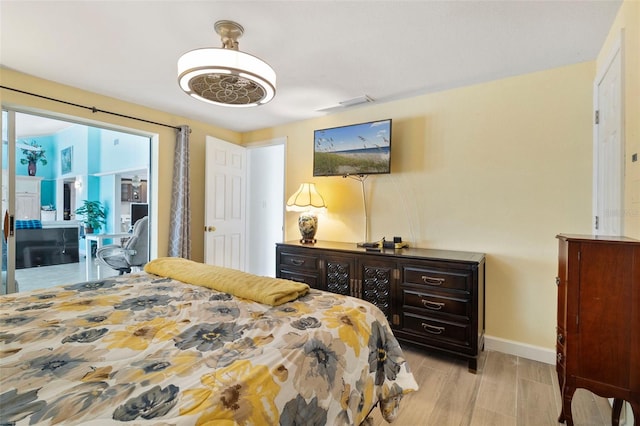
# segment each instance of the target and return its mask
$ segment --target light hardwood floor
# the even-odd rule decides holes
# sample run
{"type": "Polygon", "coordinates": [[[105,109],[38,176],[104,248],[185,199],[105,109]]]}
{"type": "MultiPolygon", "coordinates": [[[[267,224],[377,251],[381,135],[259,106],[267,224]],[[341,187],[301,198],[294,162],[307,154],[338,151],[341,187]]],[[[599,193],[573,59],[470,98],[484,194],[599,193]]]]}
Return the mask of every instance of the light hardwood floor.
{"type": "MultiPolygon", "coordinates": [[[[419,391],[407,395],[401,403],[399,415],[393,425],[404,426],[432,425],[443,426],[552,426],[561,425],[557,422],[561,400],[555,366],[493,351],[484,351],[479,359],[477,375],[468,371],[466,361],[402,345],[410,367],[420,387],[419,391]]],[[[576,426],[611,425],[611,409],[607,400],[582,389],[577,389],[572,406],[573,419],[576,426]]],[[[377,408],[370,414],[374,425],[386,425],[377,408]]]]}
{"type": "MultiPolygon", "coordinates": [[[[477,375],[468,372],[468,363],[463,360],[403,345],[403,349],[410,367],[420,387],[419,391],[407,395],[402,401],[399,415],[393,425],[402,426],[556,426],[560,407],[560,396],[555,366],[493,351],[484,351],[479,359],[477,375]]],[[[83,257],[79,263],[17,270],[20,291],[85,281],[85,265],[83,257]]],[[[575,394],[572,407],[575,426],[610,426],[611,409],[607,401],[583,389],[578,389],[575,394]]],[[[376,407],[371,415],[373,425],[387,425],[376,407]]],[[[102,267],[102,275],[115,275],[116,271],[102,267]]],[[[95,258],[93,259],[93,278],[96,274],[95,258]]]]}

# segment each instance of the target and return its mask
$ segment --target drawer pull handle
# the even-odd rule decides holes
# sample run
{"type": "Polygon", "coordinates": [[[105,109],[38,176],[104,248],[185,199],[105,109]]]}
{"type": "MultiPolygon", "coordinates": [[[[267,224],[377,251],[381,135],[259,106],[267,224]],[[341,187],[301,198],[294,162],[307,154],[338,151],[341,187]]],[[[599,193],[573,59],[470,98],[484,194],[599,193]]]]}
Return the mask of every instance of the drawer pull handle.
{"type": "Polygon", "coordinates": [[[424,299],[420,299],[424,307],[428,309],[436,310],[440,310],[444,307],[445,303],[439,302],[435,302],[428,300],[424,299]]]}
{"type": "Polygon", "coordinates": [[[431,277],[423,275],[422,277],[421,277],[424,283],[434,285],[440,285],[444,283],[445,282],[445,278],[441,278],[431,277]]]}
{"type": "Polygon", "coordinates": [[[297,259],[293,259],[292,258],[291,263],[296,266],[300,266],[304,264],[306,262],[303,260],[297,259]]]}
{"type": "Polygon", "coordinates": [[[442,332],[446,329],[443,327],[439,327],[435,326],[425,323],[421,323],[422,326],[424,330],[430,333],[435,334],[442,334],[442,332]]]}
{"type": "Polygon", "coordinates": [[[295,277],[291,277],[288,279],[296,282],[305,283],[306,283],[304,279],[305,278],[295,277]]]}

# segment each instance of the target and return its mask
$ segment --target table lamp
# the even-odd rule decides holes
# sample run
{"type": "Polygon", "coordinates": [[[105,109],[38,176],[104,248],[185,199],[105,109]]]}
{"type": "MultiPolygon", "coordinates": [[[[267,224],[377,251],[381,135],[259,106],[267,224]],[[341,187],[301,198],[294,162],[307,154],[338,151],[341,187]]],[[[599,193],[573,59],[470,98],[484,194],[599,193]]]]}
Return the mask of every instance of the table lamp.
{"type": "Polygon", "coordinates": [[[302,183],[298,189],[288,200],[286,206],[287,211],[296,211],[301,212],[298,221],[299,229],[302,237],[300,242],[304,244],[310,243],[312,244],[316,242],[315,236],[318,225],[318,220],[316,212],[321,211],[326,211],[326,206],[323,197],[317,191],[314,183],[302,183]]]}

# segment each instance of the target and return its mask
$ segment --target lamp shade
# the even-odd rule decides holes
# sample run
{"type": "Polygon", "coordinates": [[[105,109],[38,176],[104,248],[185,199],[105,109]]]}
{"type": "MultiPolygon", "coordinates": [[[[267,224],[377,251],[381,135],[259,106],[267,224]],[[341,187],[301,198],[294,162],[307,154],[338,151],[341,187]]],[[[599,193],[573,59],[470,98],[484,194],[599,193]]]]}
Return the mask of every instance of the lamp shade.
{"type": "Polygon", "coordinates": [[[318,226],[318,219],[315,212],[326,210],[326,205],[324,199],[317,191],[314,183],[302,183],[296,192],[288,199],[286,207],[287,211],[294,211],[301,212],[298,221],[298,226],[302,237],[300,242],[304,244],[312,244],[316,242],[315,236],[318,226]]]}
{"type": "Polygon", "coordinates": [[[288,200],[286,205],[287,211],[297,211],[322,210],[326,210],[326,205],[324,199],[316,190],[315,184],[311,183],[302,183],[298,189],[288,200]]]}

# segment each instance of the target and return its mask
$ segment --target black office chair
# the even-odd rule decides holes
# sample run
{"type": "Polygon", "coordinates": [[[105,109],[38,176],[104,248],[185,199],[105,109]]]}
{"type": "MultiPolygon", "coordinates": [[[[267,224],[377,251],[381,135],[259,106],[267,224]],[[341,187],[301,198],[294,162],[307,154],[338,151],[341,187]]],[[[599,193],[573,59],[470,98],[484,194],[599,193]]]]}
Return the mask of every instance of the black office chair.
{"type": "Polygon", "coordinates": [[[100,263],[113,269],[119,271],[119,275],[126,273],[130,273],[132,267],[143,267],[148,261],[148,215],[136,221],[134,225],[132,235],[126,243],[122,246],[115,244],[104,246],[97,250],[96,257],[100,263]]]}

